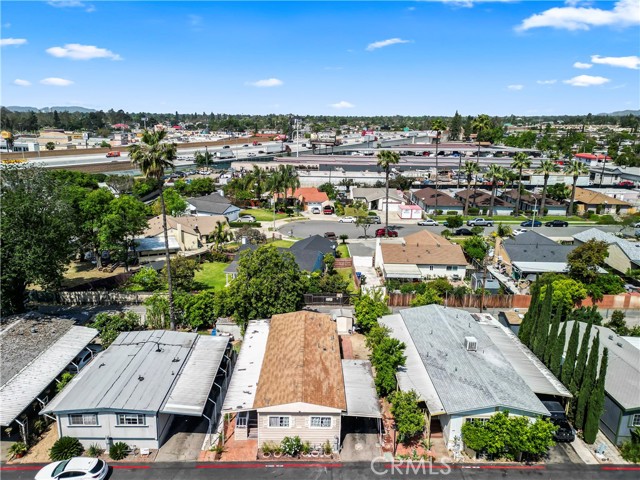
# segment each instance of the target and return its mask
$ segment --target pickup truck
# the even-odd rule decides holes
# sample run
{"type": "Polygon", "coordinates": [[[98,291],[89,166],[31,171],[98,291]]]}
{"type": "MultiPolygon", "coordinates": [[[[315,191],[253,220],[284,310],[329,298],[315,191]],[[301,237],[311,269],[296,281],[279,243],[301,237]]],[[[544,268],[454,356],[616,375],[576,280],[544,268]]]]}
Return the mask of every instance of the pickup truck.
{"type": "Polygon", "coordinates": [[[467,226],[471,226],[490,227],[493,225],[493,221],[489,220],[485,220],[484,218],[475,218],[477,219],[469,220],[466,222],[467,226]]]}

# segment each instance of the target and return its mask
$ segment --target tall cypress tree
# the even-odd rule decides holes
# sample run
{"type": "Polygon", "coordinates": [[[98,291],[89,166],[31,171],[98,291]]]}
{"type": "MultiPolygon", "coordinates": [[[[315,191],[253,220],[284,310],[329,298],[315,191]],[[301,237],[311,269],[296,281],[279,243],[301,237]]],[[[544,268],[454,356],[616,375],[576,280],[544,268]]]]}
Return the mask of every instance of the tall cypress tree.
{"type": "Polygon", "coordinates": [[[532,297],[530,305],[523,318],[518,334],[521,341],[526,346],[530,347],[530,342],[535,323],[537,317],[540,291],[540,288],[537,281],[533,286],[531,292],[532,297]]]}
{"type": "Polygon", "coordinates": [[[562,357],[564,350],[566,339],[566,322],[565,322],[555,342],[554,348],[552,352],[550,360],[549,367],[553,374],[558,378],[560,378],[561,366],[562,361],[562,357]]]}
{"type": "Polygon", "coordinates": [[[592,445],[595,441],[599,427],[599,421],[604,409],[605,383],[608,361],[608,349],[604,348],[601,360],[597,383],[591,393],[587,407],[586,419],[583,433],[585,442],[592,445]]]}
{"type": "Polygon", "coordinates": [[[584,373],[580,387],[574,415],[576,428],[583,429],[585,420],[586,407],[596,381],[599,355],[599,331],[593,340],[589,354],[589,358],[584,373]]]}
{"type": "Polygon", "coordinates": [[[560,326],[560,321],[562,314],[562,309],[558,307],[554,316],[548,336],[548,340],[545,344],[544,357],[544,362],[547,367],[549,367],[553,351],[555,350],[556,345],[556,341],[558,337],[560,326]]]}
{"type": "Polygon", "coordinates": [[[551,320],[551,316],[553,296],[553,288],[551,284],[548,283],[538,318],[535,326],[536,328],[533,334],[532,343],[534,353],[540,360],[544,362],[544,357],[546,345],[549,338],[549,329],[551,320]]]}
{"type": "Polygon", "coordinates": [[[575,367],[569,388],[574,397],[579,392],[586,365],[589,348],[589,342],[592,325],[592,321],[589,321],[586,326],[582,339],[579,352],[576,361],[575,367]]]}
{"type": "Polygon", "coordinates": [[[561,382],[568,388],[569,388],[574,372],[578,346],[579,336],[579,322],[574,321],[573,326],[568,345],[564,363],[562,364],[561,373],[561,382]]]}

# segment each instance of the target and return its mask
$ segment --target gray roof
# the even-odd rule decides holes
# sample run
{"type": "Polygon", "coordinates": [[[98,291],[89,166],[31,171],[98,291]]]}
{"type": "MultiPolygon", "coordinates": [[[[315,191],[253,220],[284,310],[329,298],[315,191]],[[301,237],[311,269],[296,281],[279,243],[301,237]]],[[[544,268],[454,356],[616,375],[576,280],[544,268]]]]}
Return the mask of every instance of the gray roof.
{"type": "MultiPolygon", "coordinates": [[[[326,249],[324,245],[318,240],[326,240],[316,235],[296,243],[289,248],[278,247],[278,252],[288,252],[292,254],[296,263],[302,271],[312,272],[317,269],[318,259],[320,256],[324,257],[325,252],[321,251],[320,248],[326,249]],[[307,243],[298,249],[293,247],[301,242],[307,243]]],[[[256,250],[260,245],[247,244],[241,246],[233,261],[225,268],[224,273],[229,274],[238,274],[239,258],[239,253],[247,249],[256,250]]],[[[333,242],[327,241],[330,245],[333,242]]],[[[330,253],[334,250],[330,248],[330,253]]]]}
{"type": "MultiPolygon", "coordinates": [[[[590,345],[592,340],[599,331],[600,335],[600,356],[604,348],[608,348],[609,355],[607,372],[605,380],[605,391],[614,401],[627,411],[640,409],[640,350],[608,328],[600,326],[592,326],[590,345]]],[[[569,340],[569,333],[573,327],[573,321],[567,321],[567,334],[565,346],[565,353],[569,340]]],[[[580,342],[586,328],[586,323],[579,321],[580,335],[580,342]]]]}
{"type": "Polygon", "coordinates": [[[205,196],[188,198],[186,202],[195,207],[198,212],[222,215],[231,210],[240,210],[238,206],[232,205],[230,200],[223,196],[217,193],[213,193],[205,196]]]}
{"type": "Polygon", "coordinates": [[[346,416],[382,418],[379,401],[376,391],[370,362],[365,360],[342,360],[342,367],[347,407],[346,416]]]}
{"type": "MultiPolygon", "coordinates": [[[[371,202],[379,199],[386,198],[386,192],[385,188],[365,188],[357,187],[352,190],[352,198],[356,199],[360,198],[364,198],[367,202],[371,202]]],[[[402,201],[404,200],[403,196],[398,194],[396,190],[390,189],[389,192],[389,196],[390,200],[402,201]]]]}
{"type": "Polygon", "coordinates": [[[528,231],[515,237],[504,240],[503,245],[512,263],[519,261],[527,262],[560,263],[566,262],[568,254],[577,247],[576,246],[566,245],[561,245],[542,235],[532,231],[528,231]]]}
{"type": "Polygon", "coordinates": [[[46,319],[44,323],[37,323],[36,333],[31,333],[31,327],[35,321],[21,320],[12,323],[0,333],[0,347],[3,353],[2,371],[3,375],[0,391],[0,425],[7,426],[24,411],[86,346],[99,332],[92,328],[74,326],[72,321],[50,319],[46,319]],[[28,341],[41,338],[44,343],[32,345],[28,341]],[[16,355],[21,351],[23,355],[16,355]],[[27,327],[26,332],[22,331],[27,327]],[[49,335],[44,335],[46,331],[49,335]]]}
{"type": "Polygon", "coordinates": [[[479,319],[479,324],[485,332],[531,389],[535,394],[568,397],[573,397],[567,389],[553,374],[518,338],[511,329],[503,326],[499,321],[488,314],[473,314],[474,317],[479,319]]]}
{"type": "Polygon", "coordinates": [[[606,242],[608,244],[614,244],[618,245],[625,255],[632,261],[640,261],[640,243],[636,242],[631,242],[608,232],[605,232],[596,228],[592,228],[573,235],[573,238],[583,243],[593,239],[606,242]]]}
{"type": "Polygon", "coordinates": [[[188,415],[199,415],[206,402],[206,395],[210,390],[228,339],[224,337],[213,342],[206,337],[193,333],[153,330],[153,331],[122,332],[113,343],[75,377],[66,388],[47,405],[42,412],[109,411],[147,412],[156,413],[164,410],[168,400],[175,411],[188,415]],[[213,359],[203,359],[206,349],[213,359]],[[206,344],[201,347],[195,347],[204,338],[206,344]]]}
{"type": "Polygon", "coordinates": [[[313,235],[309,237],[298,241],[293,244],[288,250],[293,252],[297,251],[304,250],[320,251],[324,254],[329,253],[333,253],[336,243],[323,237],[319,235],[313,235]]]}
{"type": "MultiPolygon", "coordinates": [[[[484,409],[504,408],[531,414],[549,414],[544,406],[474,318],[466,311],[448,308],[436,305],[405,309],[399,313],[445,410],[449,414],[469,412],[484,409]],[[477,351],[468,351],[465,347],[465,337],[474,337],[477,341],[477,351]]],[[[387,317],[382,318],[384,324],[387,317]]]]}

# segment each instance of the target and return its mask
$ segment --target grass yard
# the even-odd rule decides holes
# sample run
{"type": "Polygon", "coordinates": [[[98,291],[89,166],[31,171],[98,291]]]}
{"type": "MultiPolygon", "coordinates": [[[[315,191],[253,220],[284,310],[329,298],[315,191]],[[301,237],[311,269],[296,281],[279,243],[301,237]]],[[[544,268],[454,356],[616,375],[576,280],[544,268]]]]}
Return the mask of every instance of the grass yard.
{"type": "MultiPolygon", "coordinates": [[[[520,215],[516,217],[509,215],[496,215],[491,217],[481,214],[475,215],[461,216],[465,225],[467,220],[472,220],[476,218],[483,218],[494,221],[496,223],[519,223],[533,219],[530,216],[520,215]]],[[[535,219],[544,223],[545,222],[555,220],[561,220],[570,222],[591,223],[595,223],[581,217],[575,216],[567,217],[565,216],[551,215],[540,218],[537,214],[535,219]]],[[[440,215],[436,217],[430,216],[440,222],[445,221],[449,215],[440,215]]]]}
{"type": "Polygon", "coordinates": [[[203,285],[207,289],[220,289],[225,287],[226,283],[226,278],[224,271],[229,264],[230,263],[218,262],[209,262],[201,264],[202,270],[196,272],[195,277],[195,281],[203,285]]]}
{"type": "Polygon", "coordinates": [[[284,240],[275,240],[273,241],[268,241],[268,245],[273,245],[279,248],[289,248],[295,243],[294,241],[284,240]]]}
{"type": "Polygon", "coordinates": [[[357,293],[358,289],[355,284],[353,277],[355,273],[351,267],[346,267],[344,268],[335,268],[336,272],[342,277],[349,282],[349,293],[357,293]]]}
{"type": "Polygon", "coordinates": [[[338,253],[340,258],[350,258],[350,255],[348,247],[346,244],[339,244],[336,249],[338,253]]]}
{"type": "MultiPolygon", "coordinates": [[[[261,209],[255,208],[257,209],[252,209],[242,210],[239,215],[251,215],[255,217],[257,222],[264,222],[273,221],[273,210],[261,209]]],[[[288,215],[284,213],[276,213],[276,220],[288,218],[288,215]]]]}

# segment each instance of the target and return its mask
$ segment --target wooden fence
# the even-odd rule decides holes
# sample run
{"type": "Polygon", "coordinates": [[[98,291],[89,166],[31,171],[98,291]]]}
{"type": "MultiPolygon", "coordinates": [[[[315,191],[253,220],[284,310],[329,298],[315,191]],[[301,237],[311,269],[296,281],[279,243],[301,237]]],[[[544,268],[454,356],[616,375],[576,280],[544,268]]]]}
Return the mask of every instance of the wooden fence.
{"type": "Polygon", "coordinates": [[[67,291],[55,293],[34,291],[30,295],[31,301],[50,303],[56,303],[66,305],[130,305],[141,304],[154,294],[147,292],[127,292],[105,291],[67,291]]]}

